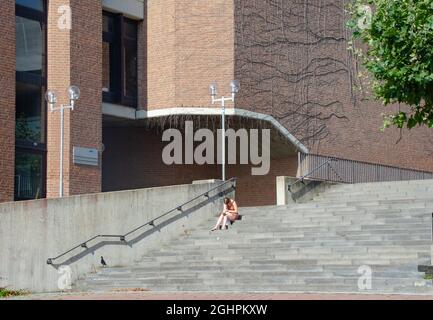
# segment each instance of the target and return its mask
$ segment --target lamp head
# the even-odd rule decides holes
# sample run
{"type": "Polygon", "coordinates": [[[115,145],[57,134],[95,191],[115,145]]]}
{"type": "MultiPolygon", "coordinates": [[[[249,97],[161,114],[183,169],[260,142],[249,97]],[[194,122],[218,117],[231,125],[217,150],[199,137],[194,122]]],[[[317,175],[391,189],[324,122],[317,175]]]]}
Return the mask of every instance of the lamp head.
{"type": "Polygon", "coordinates": [[[217,93],[217,85],[214,81],[209,87],[209,91],[211,96],[214,97],[216,97],[217,93]]]}
{"type": "Polygon", "coordinates": [[[240,84],[238,80],[234,80],[232,81],[231,81],[230,85],[231,89],[231,93],[233,94],[237,94],[239,92],[240,88],[240,84]]]}
{"type": "Polygon", "coordinates": [[[68,88],[68,94],[69,98],[71,101],[75,101],[79,99],[81,94],[80,90],[77,86],[73,86],[73,85],[68,88]]]}
{"type": "Polygon", "coordinates": [[[57,101],[57,96],[55,92],[51,90],[48,90],[45,95],[45,98],[47,102],[51,105],[54,105],[57,101]]]}

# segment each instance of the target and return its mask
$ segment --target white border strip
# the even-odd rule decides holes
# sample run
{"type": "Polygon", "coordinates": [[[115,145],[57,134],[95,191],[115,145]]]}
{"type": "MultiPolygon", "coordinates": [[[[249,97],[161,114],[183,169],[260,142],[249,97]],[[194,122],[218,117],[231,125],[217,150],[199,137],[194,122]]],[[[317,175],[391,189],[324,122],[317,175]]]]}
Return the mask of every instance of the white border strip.
{"type": "MultiPolygon", "coordinates": [[[[103,110],[103,114],[130,119],[142,119],[155,118],[176,115],[212,115],[216,116],[221,115],[221,108],[197,108],[193,107],[171,108],[152,110],[149,111],[141,110],[136,111],[132,108],[124,107],[103,103],[102,110],[103,110]]],[[[237,116],[266,121],[270,123],[280,132],[293,144],[297,147],[298,150],[304,153],[309,153],[309,149],[296,138],[282,125],[272,116],[243,109],[233,108],[226,108],[226,115],[233,116],[237,116]]]]}
{"type": "Polygon", "coordinates": [[[121,13],[129,17],[129,18],[141,20],[144,19],[144,1],[142,0],[102,0],[103,10],[106,10],[117,13],[121,13]]]}
{"type": "Polygon", "coordinates": [[[137,118],[136,112],[137,113],[136,109],[129,107],[113,104],[104,102],[103,104],[102,102],[102,114],[105,115],[121,118],[133,120],[134,120],[138,119],[137,118]]]}

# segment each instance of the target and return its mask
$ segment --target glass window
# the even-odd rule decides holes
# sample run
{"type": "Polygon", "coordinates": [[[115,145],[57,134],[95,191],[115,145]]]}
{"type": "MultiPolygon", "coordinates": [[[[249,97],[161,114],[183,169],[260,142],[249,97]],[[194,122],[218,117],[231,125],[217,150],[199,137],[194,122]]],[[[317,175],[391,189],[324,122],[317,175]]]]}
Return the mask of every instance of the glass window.
{"type": "Polygon", "coordinates": [[[44,94],[46,87],[46,41],[47,37],[46,22],[45,0],[16,0],[16,7],[16,115],[15,138],[16,142],[15,171],[15,200],[27,200],[45,197],[45,191],[46,139],[46,105],[44,99],[44,94]]]}
{"type": "Polygon", "coordinates": [[[137,101],[137,70],[138,66],[137,55],[137,22],[133,20],[127,19],[120,15],[104,12],[103,17],[103,60],[102,79],[103,100],[107,102],[116,103],[136,107],[137,101]]]}
{"type": "Polygon", "coordinates": [[[104,12],[103,17],[104,24],[103,31],[103,50],[102,73],[103,84],[102,82],[103,97],[104,101],[116,103],[121,103],[121,66],[119,58],[121,53],[120,40],[120,16],[104,12]]]}
{"type": "Polygon", "coordinates": [[[36,153],[29,153],[18,151],[17,150],[15,158],[15,197],[17,200],[36,199],[42,198],[44,196],[43,183],[43,156],[36,153]]]}
{"type": "Polygon", "coordinates": [[[123,88],[123,94],[126,100],[136,103],[137,93],[137,28],[137,24],[135,21],[128,19],[124,19],[124,32],[122,41],[123,43],[123,77],[124,81],[123,88]]]}
{"type": "Polygon", "coordinates": [[[43,0],[16,0],[16,5],[20,5],[29,8],[34,9],[39,11],[43,11],[44,9],[44,5],[43,0]]]}
{"type": "Polygon", "coordinates": [[[42,75],[44,56],[45,41],[44,36],[44,27],[42,23],[38,21],[32,20],[22,17],[16,16],[16,70],[19,72],[28,72],[42,75]]]}
{"type": "Polygon", "coordinates": [[[124,24],[124,35],[125,37],[133,40],[136,41],[137,37],[137,24],[135,21],[131,20],[125,19],[124,24]]]}
{"type": "Polygon", "coordinates": [[[110,92],[111,90],[111,79],[110,75],[111,55],[111,48],[110,43],[104,41],[103,44],[103,58],[102,67],[103,73],[102,77],[103,81],[103,91],[106,92],[110,92]]]}
{"type": "Polygon", "coordinates": [[[128,98],[135,99],[137,95],[137,51],[136,47],[132,46],[125,46],[124,49],[124,96],[128,98]]]}
{"type": "Polygon", "coordinates": [[[114,17],[110,15],[106,14],[104,14],[103,17],[103,30],[104,32],[108,32],[110,33],[115,32],[115,24],[114,17]]]}
{"type": "Polygon", "coordinates": [[[43,143],[45,142],[44,132],[45,124],[44,122],[45,118],[45,110],[43,100],[43,88],[29,84],[17,82],[16,87],[16,140],[28,141],[32,142],[43,143]]]}

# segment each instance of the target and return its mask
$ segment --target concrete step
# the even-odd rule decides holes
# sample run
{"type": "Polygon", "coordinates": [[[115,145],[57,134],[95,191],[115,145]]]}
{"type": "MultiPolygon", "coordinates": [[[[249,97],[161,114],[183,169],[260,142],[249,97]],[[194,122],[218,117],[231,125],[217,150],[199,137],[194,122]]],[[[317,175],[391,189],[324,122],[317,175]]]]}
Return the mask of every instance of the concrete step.
{"type": "MultiPolygon", "coordinates": [[[[404,200],[408,202],[430,202],[432,198],[431,193],[427,194],[422,195],[406,195],[390,194],[385,196],[381,195],[374,194],[368,195],[354,195],[350,194],[345,196],[344,203],[365,202],[376,201],[400,201],[404,200]]],[[[313,198],[315,202],[341,201],[341,196],[336,195],[334,196],[322,196],[324,195],[313,198]]]]}
{"type": "Polygon", "coordinates": [[[370,252],[358,253],[339,252],[335,250],[331,253],[301,253],[279,252],[264,254],[238,254],[234,253],[228,254],[226,252],[218,253],[210,253],[206,255],[195,255],[186,253],[181,256],[152,256],[144,257],[136,263],[148,266],[156,266],[161,267],[176,263],[188,263],[191,265],[208,265],[214,265],[218,262],[233,261],[237,263],[237,267],[244,266],[249,266],[258,260],[263,260],[263,263],[271,264],[273,260],[279,263],[283,261],[289,265],[297,265],[301,261],[306,261],[305,265],[318,265],[317,260],[323,261],[327,260],[329,264],[347,264],[356,261],[365,261],[375,259],[380,262],[387,261],[391,263],[396,261],[401,262],[404,260],[408,262],[418,261],[422,260],[428,262],[430,259],[430,251],[409,253],[407,252],[401,252],[391,253],[387,252],[371,253],[370,252]]]}
{"type": "MultiPolygon", "coordinates": [[[[242,285],[246,286],[250,285],[254,286],[258,276],[252,276],[246,277],[242,275],[237,275],[233,277],[228,274],[223,273],[212,277],[194,278],[196,277],[146,277],[130,279],[124,278],[96,279],[88,280],[88,284],[109,285],[124,286],[122,287],[134,286],[138,288],[143,287],[149,287],[166,284],[184,285],[186,287],[193,285],[229,285],[242,285]]],[[[261,282],[265,282],[269,286],[278,285],[302,285],[305,287],[327,284],[332,286],[339,285],[352,285],[358,287],[359,276],[351,277],[335,276],[325,277],[315,276],[299,277],[299,275],[292,276],[262,275],[261,282]]],[[[385,285],[392,286],[412,286],[418,280],[413,278],[384,278],[374,277],[372,286],[381,286],[385,285]]]]}
{"type": "Polygon", "coordinates": [[[79,292],[84,290],[97,292],[104,291],[121,290],[127,288],[141,288],[152,291],[159,292],[231,292],[291,292],[316,293],[336,292],[343,293],[381,293],[432,294],[433,292],[431,285],[419,279],[420,286],[416,286],[416,281],[406,285],[392,284],[385,280],[375,282],[375,285],[369,290],[360,290],[357,284],[352,282],[335,283],[293,284],[276,283],[274,284],[264,283],[232,284],[233,283],[225,284],[218,283],[214,284],[194,283],[179,284],[173,283],[160,283],[151,285],[134,282],[126,283],[103,283],[89,284],[84,287],[80,287],[79,292]]]}
{"type": "Polygon", "coordinates": [[[115,268],[103,268],[76,283],[75,288],[98,291],[137,288],[156,291],[192,291],[251,292],[255,291],[294,292],[358,292],[359,268],[368,265],[372,270],[373,289],[367,292],[390,293],[433,293],[431,281],[424,281],[417,271],[418,264],[431,264],[432,237],[433,181],[348,185],[338,185],[307,203],[239,209],[244,218],[226,230],[209,232],[217,217],[211,217],[204,223],[188,230],[186,234],[161,245],[157,248],[143,253],[143,258],[137,259],[135,267],[115,268]]]}

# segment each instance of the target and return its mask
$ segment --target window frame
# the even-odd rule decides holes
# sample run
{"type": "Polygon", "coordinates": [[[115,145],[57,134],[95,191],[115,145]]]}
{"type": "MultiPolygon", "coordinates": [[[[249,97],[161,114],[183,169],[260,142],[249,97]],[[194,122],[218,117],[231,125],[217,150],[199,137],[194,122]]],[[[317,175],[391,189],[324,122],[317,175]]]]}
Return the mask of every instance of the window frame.
{"type": "MultiPolygon", "coordinates": [[[[41,75],[23,71],[16,71],[16,83],[22,83],[40,86],[42,90],[47,87],[47,79],[48,45],[47,37],[48,35],[48,10],[47,1],[43,0],[43,11],[41,11],[17,4],[15,4],[15,16],[17,16],[40,22],[44,25],[44,38],[43,49],[44,49],[42,65],[43,70],[41,75]]],[[[43,120],[43,126],[41,134],[46,138],[41,142],[15,139],[15,153],[32,154],[39,155],[42,157],[41,180],[41,191],[40,198],[46,198],[46,185],[47,163],[47,116],[48,112],[44,112],[43,120]]],[[[17,197],[14,191],[14,197],[16,201],[25,200],[32,200],[30,199],[17,197]]],[[[42,108],[47,106],[41,105],[42,108]]]]}
{"type": "MultiPolygon", "coordinates": [[[[19,153],[27,155],[32,155],[41,156],[42,160],[41,173],[40,181],[39,181],[41,188],[39,198],[33,199],[35,198],[21,197],[17,197],[16,193],[14,191],[14,195],[15,201],[19,201],[32,200],[41,199],[46,197],[46,176],[47,172],[46,159],[46,152],[43,150],[41,150],[37,147],[29,147],[25,148],[21,147],[17,147],[15,151],[17,155],[19,153]]],[[[14,169],[14,171],[14,189],[15,187],[15,181],[16,173],[14,169]]]]}
{"type": "Polygon", "coordinates": [[[138,61],[137,61],[135,73],[136,75],[136,95],[133,97],[125,95],[125,63],[124,50],[125,46],[133,47],[136,53],[138,60],[138,21],[126,17],[122,14],[119,14],[103,11],[103,15],[113,19],[114,30],[111,32],[103,30],[102,41],[109,43],[110,47],[113,46],[113,57],[110,56],[109,75],[110,73],[110,89],[114,91],[107,92],[103,92],[103,101],[106,102],[137,108],[138,100],[138,61]],[[133,23],[136,29],[137,35],[135,39],[130,38],[125,35],[125,21],[133,23]]]}

